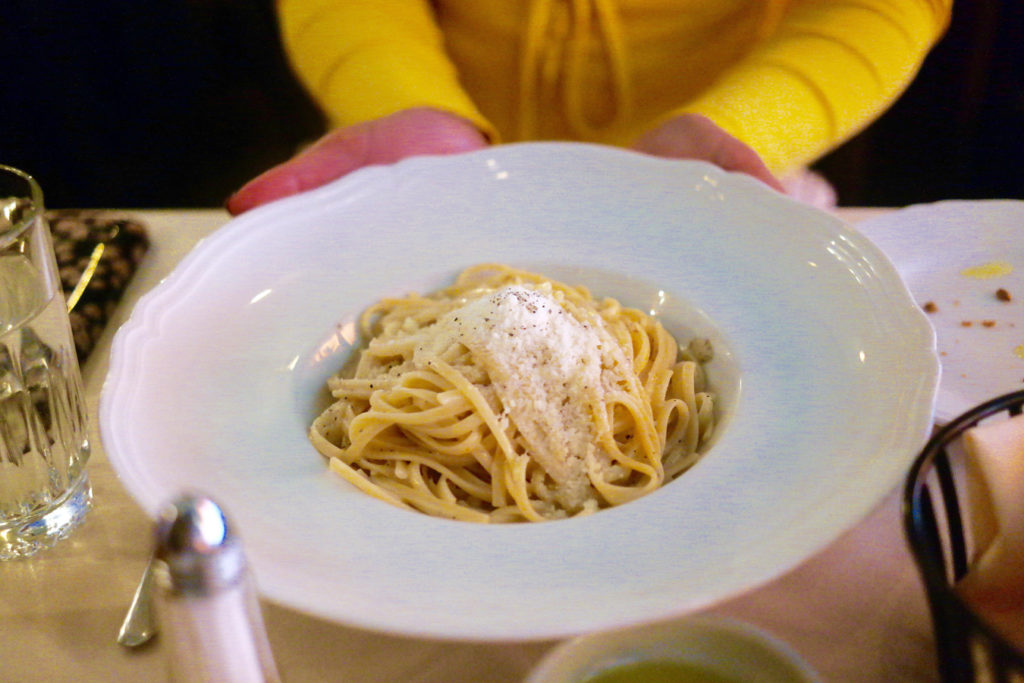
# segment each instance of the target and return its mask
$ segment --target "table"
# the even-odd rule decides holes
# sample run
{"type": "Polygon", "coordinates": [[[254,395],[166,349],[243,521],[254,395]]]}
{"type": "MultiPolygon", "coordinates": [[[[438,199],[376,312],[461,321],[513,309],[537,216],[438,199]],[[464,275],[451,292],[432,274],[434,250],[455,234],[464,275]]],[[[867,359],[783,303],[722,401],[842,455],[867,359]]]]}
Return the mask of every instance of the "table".
{"type": "MultiPolygon", "coordinates": [[[[0,681],[167,681],[167,653],[159,638],[136,652],[115,644],[116,633],[151,550],[152,524],[122,486],[103,452],[95,419],[92,426],[93,450],[89,468],[96,503],[84,525],[60,545],[27,561],[0,562],[0,681]]],[[[813,558],[766,585],[714,607],[709,612],[746,620],[788,643],[814,667],[826,682],[936,681],[931,626],[923,590],[902,535],[898,490],[894,490],[870,515],[813,558]]],[[[555,643],[497,644],[434,642],[365,632],[320,620],[265,601],[263,607],[268,633],[281,674],[290,683],[307,681],[518,682],[555,643]]],[[[230,218],[221,210],[148,210],[128,212],[148,225],[153,244],[102,339],[83,368],[88,406],[95,417],[113,333],[128,317],[137,298],[160,282],[198,241],[230,218]]],[[[879,214],[882,209],[838,209],[839,217],[851,224],[879,214]]]]}

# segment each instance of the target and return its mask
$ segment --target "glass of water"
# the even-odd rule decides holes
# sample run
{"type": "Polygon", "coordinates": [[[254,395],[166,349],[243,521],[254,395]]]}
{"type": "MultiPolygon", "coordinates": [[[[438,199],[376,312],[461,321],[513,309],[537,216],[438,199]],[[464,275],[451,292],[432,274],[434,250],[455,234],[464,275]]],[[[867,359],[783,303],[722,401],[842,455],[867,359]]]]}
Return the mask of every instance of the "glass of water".
{"type": "Polygon", "coordinates": [[[88,422],[80,372],[55,259],[40,188],[30,175],[0,164],[0,560],[29,556],[67,536],[83,519],[91,505],[91,491],[85,467],[90,453],[88,422]]]}

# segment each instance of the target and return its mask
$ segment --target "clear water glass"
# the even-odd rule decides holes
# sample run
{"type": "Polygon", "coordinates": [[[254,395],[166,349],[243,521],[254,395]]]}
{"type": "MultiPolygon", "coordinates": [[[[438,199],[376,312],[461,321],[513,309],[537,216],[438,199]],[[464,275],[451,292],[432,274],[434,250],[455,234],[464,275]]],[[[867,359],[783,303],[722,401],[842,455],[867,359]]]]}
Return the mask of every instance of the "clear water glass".
{"type": "Polygon", "coordinates": [[[49,227],[45,221],[42,193],[34,179],[17,169],[0,165],[0,561],[29,556],[67,536],[84,518],[93,500],[86,470],[90,450],[88,420],[81,378],[63,291],[61,287],[49,227]]]}

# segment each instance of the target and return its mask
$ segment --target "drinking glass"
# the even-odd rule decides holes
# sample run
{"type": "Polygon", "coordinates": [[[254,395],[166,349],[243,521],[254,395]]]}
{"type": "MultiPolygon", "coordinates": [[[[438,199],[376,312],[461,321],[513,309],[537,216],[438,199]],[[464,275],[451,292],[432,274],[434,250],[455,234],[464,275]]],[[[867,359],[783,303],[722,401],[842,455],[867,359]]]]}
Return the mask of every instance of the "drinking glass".
{"type": "Polygon", "coordinates": [[[85,468],[90,452],[88,424],[81,377],[48,226],[45,219],[41,189],[32,177],[14,168],[0,165],[0,560],[29,556],[67,536],[83,519],[91,505],[92,495],[85,468]]]}

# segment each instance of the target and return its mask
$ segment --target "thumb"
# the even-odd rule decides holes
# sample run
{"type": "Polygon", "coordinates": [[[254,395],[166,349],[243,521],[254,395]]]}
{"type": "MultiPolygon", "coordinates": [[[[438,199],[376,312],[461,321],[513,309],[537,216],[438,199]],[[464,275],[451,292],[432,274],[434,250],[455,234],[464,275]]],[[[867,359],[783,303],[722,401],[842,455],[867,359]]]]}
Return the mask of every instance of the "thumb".
{"type": "Polygon", "coordinates": [[[225,205],[230,214],[236,215],[260,205],[321,186],[362,166],[366,155],[365,131],[354,129],[340,129],[330,133],[308,148],[289,160],[266,171],[247,183],[229,198],[225,205]]]}
{"type": "Polygon", "coordinates": [[[321,186],[366,165],[393,163],[410,156],[426,154],[455,154],[485,147],[488,141],[472,123],[453,114],[429,108],[414,108],[330,132],[313,145],[293,158],[265,172],[245,185],[227,200],[226,209],[235,215],[265,203],[321,186]]]}

